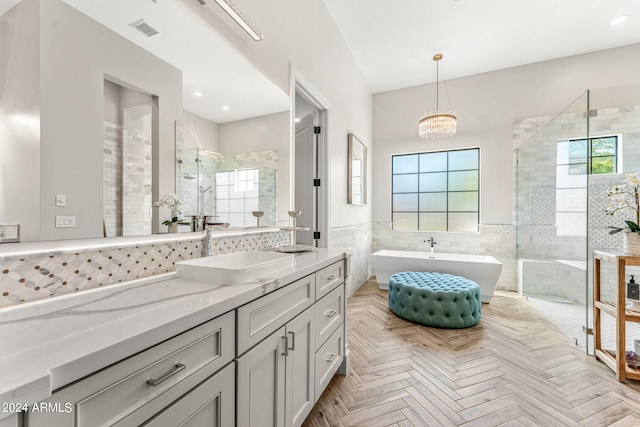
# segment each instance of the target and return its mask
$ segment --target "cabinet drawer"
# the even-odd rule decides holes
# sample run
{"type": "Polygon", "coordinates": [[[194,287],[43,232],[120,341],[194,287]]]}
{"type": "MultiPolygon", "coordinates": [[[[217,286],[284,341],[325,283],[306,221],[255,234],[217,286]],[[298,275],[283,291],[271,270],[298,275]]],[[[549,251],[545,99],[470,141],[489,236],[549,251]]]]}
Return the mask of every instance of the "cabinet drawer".
{"type": "Polygon", "coordinates": [[[344,284],[341,284],[327,295],[318,301],[314,306],[317,329],[316,338],[316,349],[322,345],[344,321],[344,284]]]}
{"type": "Polygon", "coordinates": [[[238,337],[238,356],[242,354],[290,320],[313,304],[315,300],[315,275],[310,275],[281,288],[241,307],[237,311],[238,337]]]}
{"type": "Polygon", "coordinates": [[[319,299],[326,295],[338,285],[344,281],[344,261],[339,261],[316,272],[316,298],[319,299]]]}
{"type": "Polygon", "coordinates": [[[321,348],[316,352],[315,359],[315,394],[318,399],[343,361],[344,345],[343,327],[339,327],[321,348]]]}
{"type": "Polygon", "coordinates": [[[71,416],[68,420],[54,420],[51,413],[29,413],[29,426],[100,426],[104,425],[137,426],[168,405],[186,392],[234,359],[235,314],[231,312],[188,331],[116,364],[56,393],[46,401],[74,404],[71,413],[59,416],[71,416]]]}
{"type": "Polygon", "coordinates": [[[143,427],[190,426],[229,427],[235,427],[235,364],[230,364],[220,372],[199,385],[159,414],[143,424],[143,427]]]}

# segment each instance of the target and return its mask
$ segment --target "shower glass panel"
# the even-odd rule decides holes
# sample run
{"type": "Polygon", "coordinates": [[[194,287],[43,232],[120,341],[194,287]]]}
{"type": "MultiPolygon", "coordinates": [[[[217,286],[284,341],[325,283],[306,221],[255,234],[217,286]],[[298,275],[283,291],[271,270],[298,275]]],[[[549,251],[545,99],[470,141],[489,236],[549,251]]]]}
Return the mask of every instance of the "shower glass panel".
{"type": "MultiPolygon", "coordinates": [[[[592,336],[586,333],[593,325],[592,299],[593,267],[592,256],[594,249],[620,252],[622,248],[622,233],[610,234],[610,226],[624,227],[624,219],[633,218],[633,211],[625,211],[613,216],[607,214],[608,194],[613,187],[622,183],[626,175],[640,171],[640,84],[587,91],[561,113],[550,120],[543,118],[526,119],[517,124],[521,133],[534,133],[531,137],[516,147],[517,172],[516,219],[518,271],[518,283],[522,292],[532,304],[551,319],[561,330],[589,353],[593,352],[592,336]],[[543,127],[536,123],[546,123],[543,127]]],[[[617,292],[615,266],[611,263],[602,263],[601,299],[615,302],[617,292]]],[[[602,343],[604,348],[615,348],[615,320],[604,313],[602,319],[602,343]]],[[[640,339],[640,323],[627,323],[627,350],[636,350],[633,343],[640,339]]],[[[640,276],[640,267],[627,268],[626,282],[630,280],[632,274],[640,276]]]]}
{"type": "Polygon", "coordinates": [[[197,147],[180,150],[178,164],[177,189],[180,198],[183,202],[183,210],[182,217],[188,224],[193,216],[206,216],[210,217],[210,222],[218,222],[215,213],[215,199],[213,194],[215,185],[215,175],[219,168],[219,165],[223,157],[221,154],[197,147]]]}
{"type": "MultiPolygon", "coordinates": [[[[519,287],[532,304],[558,325],[564,332],[586,351],[588,347],[586,330],[589,320],[590,303],[587,270],[588,167],[590,156],[588,140],[589,136],[589,92],[585,92],[562,112],[542,126],[527,140],[516,149],[517,179],[516,217],[517,251],[519,287]]],[[[536,129],[538,121],[531,119],[529,129],[536,129]]]]}

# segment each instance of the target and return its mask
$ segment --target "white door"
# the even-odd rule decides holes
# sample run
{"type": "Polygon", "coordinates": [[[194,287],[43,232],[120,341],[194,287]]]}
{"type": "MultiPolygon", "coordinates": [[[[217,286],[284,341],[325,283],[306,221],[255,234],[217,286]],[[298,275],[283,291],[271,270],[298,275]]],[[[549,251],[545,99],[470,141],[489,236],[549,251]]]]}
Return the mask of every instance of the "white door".
{"type": "Polygon", "coordinates": [[[285,389],[285,348],[284,344],[285,334],[285,327],[282,327],[237,360],[237,425],[244,427],[284,427],[285,389]]]}
{"type": "Polygon", "coordinates": [[[286,398],[285,402],[286,418],[285,426],[290,427],[300,427],[315,404],[315,344],[313,332],[314,328],[314,309],[310,308],[288,323],[286,327],[288,345],[286,363],[286,398]]]}
{"type": "Polygon", "coordinates": [[[317,175],[316,173],[317,155],[314,129],[317,119],[317,113],[313,112],[303,118],[296,124],[295,147],[295,210],[302,211],[301,216],[297,218],[296,225],[302,227],[308,227],[310,231],[303,231],[297,232],[297,242],[292,242],[292,244],[299,243],[316,246],[313,237],[313,231],[317,230],[316,207],[316,187],[314,187],[314,179],[317,175]]]}

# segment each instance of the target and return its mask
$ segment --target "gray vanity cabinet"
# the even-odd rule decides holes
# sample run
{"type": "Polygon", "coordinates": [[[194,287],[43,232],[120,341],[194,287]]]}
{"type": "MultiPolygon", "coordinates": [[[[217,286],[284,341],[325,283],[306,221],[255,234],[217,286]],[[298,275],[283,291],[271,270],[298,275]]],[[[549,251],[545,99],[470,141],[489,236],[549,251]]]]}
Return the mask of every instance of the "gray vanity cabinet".
{"type": "MultiPolygon", "coordinates": [[[[231,307],[227,313],[175,336],[58,390],[41,404],[62,409],[56,412],[30,413],[24,416],[26,427],[56,427],[135,426],[158,427],[172,426],[243,427],[300,427],[331,379],[343,362],[345,354],[345,260],[342,259],[263,295],[241,306],[231,307]]],[[[13,424],[19,416],[0,422],[0,427],[13,424]]]]}
{"type": "MultiPolygon", "coordinates": [[[[177,401],[187,402],[186,396],[197,397],[199,393],[189,394],[192,389],[212,377],[217,385],[221,377],[211,376],[228,365],[233,370],[233,360],[235,353],[235,312],[230,312],[224,315],[185,332],[81,380],[59,391],[42,403],[44,408],[58,408],[54,411],[31,412],[26,416],[29,427],[53,427],[138,426],[165,410],[177,401]]],[[[212,403],[202,402],[209,405],[219,405],[221,401],[233,403],[234,385],[232,380],[229,387],[221,387],[219,393],[224,393],[222,400],[212,403]]],[[[226,416],[224,424],[212,424],[232,427],[235,420],[226,416]]]]}
{"type": "Polygon", "coordinates": [[[271,334],[237,359],[237,425],[244,427],[300,427],[344,359],[344,262],[340,261],[250,303],[238,309],[238,346],[240,351],[250,345],[250,335],[263,337],[265,330],[271,334]]]}

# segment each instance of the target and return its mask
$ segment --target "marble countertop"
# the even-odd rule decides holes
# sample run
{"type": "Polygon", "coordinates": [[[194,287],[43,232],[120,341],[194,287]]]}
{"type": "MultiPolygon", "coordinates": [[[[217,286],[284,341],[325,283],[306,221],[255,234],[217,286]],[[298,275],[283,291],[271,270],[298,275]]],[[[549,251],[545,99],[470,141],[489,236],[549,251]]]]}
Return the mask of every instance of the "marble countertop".
{"type": "MultiPolygon", "coordinates": [[[[184,331],[227,312],[348,256],[343,251],[319,249],[312,252],[295,254],[293,264],[262,278],[234,285],[222,285],[181,278],[171,273],[46,300],[0,309],[0,403],[9,402],[32,404],[47,398],[55,390],[184,331]]],[[[11,413],[0,413],[0,419],[7,417],[11,413]]]]}

